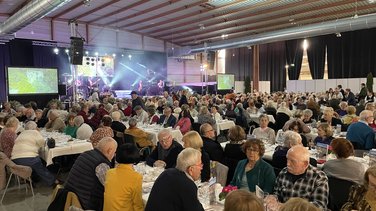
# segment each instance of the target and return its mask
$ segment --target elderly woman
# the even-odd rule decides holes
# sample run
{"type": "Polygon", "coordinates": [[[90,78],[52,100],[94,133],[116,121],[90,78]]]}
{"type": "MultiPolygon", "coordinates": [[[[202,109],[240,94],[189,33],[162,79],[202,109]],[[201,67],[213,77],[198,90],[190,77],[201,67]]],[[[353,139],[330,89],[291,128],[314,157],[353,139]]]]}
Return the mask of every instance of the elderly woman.
{"type": "Polygon", "coordinates": [[[347,113],[347,106],[348,106],[347,102],[343,101],[339,104],[340,109],[336,110],[336,111],[340,117],[345,116],[347,113]]]}
{"type": "Polygon", "coordinates": [[[67,125],[64,130],[64,134],[70,135],[71,137],[76,138],[76,132],[78,127],[74,124],[74,119],[76,115],[74,113],[70,113],[67,118],[67,122],[66,120],[67,125]]]}
{"type": "Polygon", "coordinates": [[[203,150],[203,142],[201,136],[195,131],[190,131],[183,136],[182,140],[184,144],[184,148],[192,148],[200,151],[201,153],[201,161],[203,165],[203,167],[201,173],[201,182],[205,182],[209,180],[210,178],[210,159],[208,153],[203,150]]]}
{"type": "Polygon", "coordinates": [[[182,114],[182,116],[179,120],[175,125],[175,129],[179,129],[183,135],[190,131],[191,127],[191,122],[189,112],[188,110],[183,110],[181,114],[182,114]]]}
{"type": "Polygon", "coordinates": [[[49,121],[45,124],[46,131],[56,131],[63,132],[66,126],[63,120],[59,118],[59,114],[57,110],[50,110],[49,114],[48,112],[48,117],[49,121]]]}
{"type": "Polygon", "coordinates": [[[97,146],[97,145],[102,138],[107,137],[114,137],[114,135],[113,131],[111,127],[112,122],[112,118],[110,116],[106,115],[102,118],[102,123],[101,127],[100,127],[94,131],[90,138],[91,144],[92,142],[93,147],[97,146]]]}
{"type": "Polygon", "coordinates": [[[363,175],[366,170],[362,164],[355,160],[348,158],[354,155],[354,149],[352,143],[344,138],[337,138],[332,141],[331,145],[333,153],[336,155],[337,159],[329,160],[325,163],[322,169],[329,177],[333,177],[349,181],[353,181],[359,184],[363,184],[363,175]]]}
{"type": "Polygon", "coordinates": [[[157,124],[159,120],[159,116],[156,114],[156,110],[154,106],[151,106],[147,108],[148,118],[149,118],[148,123],[151,124],[157,124]]]}
{"type": "Polygon", "coordinates": [[[58,180],[56,180],[54,175],[43,165],[41,160],[39,156],[39,150],[45,146],[45,140],[37,129],[37,125],[34,121],[30,121],[25,124],[25,130],[18,136],[16,140],[11,154],[11,158],[16,164],[21,165],[30,166],[35,174],[36,173],[40,178],[48,184],[46,185],[52,186],[58,183],[58,180]]]}
{"type": "Polygon", "coordinates": [[[343,124],[348,125],[354,122],[356,122],[360,119],[359,118],[356,114],[356,108],[353,106],[351,105],[346,108],[347,114],[343,116],[342,120],[343,122],[343,124]]]}
{"type": "Polygon", "coordinates": [[[318,135],[314,140],[314,144],[321,143],[329,145],[334,138],[333,137],[333,133],[332,128],[329,124],[325,123],[322,123],[318,126],[317,131],[318,135]]]}
{"type": "Polygon", "coordinates": [[[133,165],[139,161],[140,157],[138,148],[134,145],[129,143],[120,146],[116,154],[116,160],[119,165],[115,168],[108,170],[106,174],[105,184],[104,201],[104,206],[103,210],[123,210],[144,211],[144,205],[142,197],[142,176],[134,170],[133,165]],[[123,178],[127,178],[126,180],[123,178]]]}
{"type": "Polygon", "coordinates": [[[272,163],[273,167],[275,167],[279,169],[282,169],[287,166],[287,160],[286,156],[289,149],[293,146],[298,145],[302,145],[302,139],[300,134],[296,132],[292,131],[285,131],[283,135],[284,140],[283,142],[283,146],[278,146],[273,154],[272,159],[272,163]]]}
{"type": "MultiPolygon", "coordinates": [[[[325,122],[332,126],[342,125],[342,121],[341,120],[334,117],[334,111],[332,107],[325,107],[323,111],[323,119],[322,117],[321,122],[325,122]]],[[[345,128],[343,127],[342,127],[343,129],[345,128]]]]}
{"type": "Polygon", "coordinates": [[[276,115],[277,111],[275,107],[274,102],[272,100],[268,100],[266,104],[264,109],[266,114],[271,115],[273,115],[274,118],[276,118],[276,115]]]}
{"type": "Polygon", "coordinates": [[[364,185],[358,185],[360,184],[353,185],[350,189],[349,197],[348,202],[347,202],[342,206],[341,210],[354,210],[371,211],[376,210],[376,166],[371,166],[373,167],[368,168],[364,175],[364,185]]]}
{"type": "Polygon", "coordinates": [[[257,106],[256,108],[255,103],[253,99],[252,98],[248,100],[248,108],[246,109],[249,114],[256,114],[258,111],[257,106]]]}
{"type": "Polygon", "coordinates": [[[252,192],[256,192],[256,185],[258,185],[263,191],[268,193],[272,193],[276,177],[272,166],[260,158],[265,154],[265,149],[264,145],[262,141],[258,139],[249,140],[243,144],[242,148],[248,159],[241,160],[238,164],[235,171],[233,178],[230,184],[236,186],[240,189],[244,189],[252,192]]]}
{"type": "Polygon", "coordinates": [[[154,145],[151,138],[152,138],[150,134],[141,129],[137,127],[137,119],[135,118],[131,118],[129,121],[129,128],[124,131],[125,134],[128,134],[133,136],[134,138],[134,140],[138,146],[142,148],[145,147],[154,147],[154,145]]]}
{"type": "Polygon", "coordinates": [[[231,127],[228,132],[228,138],[230,141],[230,143],[227,143],[224,150],[225,162],[229,169],[227,176],[227,184],[231,181],[237,165],[240,160],[246,159],[246,155],[244,153],[241,148],[242,144],[244,143],[246,138],[246,134],[243,128],[237,125],[236,125],[232,127],[231,127]]]}
{"type": "Polygon", "coordinates": [[[74,119],[74,123],[77,128],[76,134],[76,138],[78,139],[85,140],[89,140],[93,132],[92,128],[87,124],[84,122],[84,118],[81,116],[76,116],[74,119]]]}
{"type": "Polygon", "coordinates": [[[8,102],[6,102],[2,105],[4,106],[1,111],[1,112],[6,114],[7,115],[15,115],[16,113],[16,111],[15,110],[11,108],[11,104],[8,102]]]}
{"type": "Polygon", "coordinates": [[[303,122],[306,124],[314,125],[316,124],[316,120],[312,118],[313,114],[312,110],[308,109],[304,109],[306,110],[303,110],[303,122]]]}
{"type": "Polygon", "coordinates": [[[212,117],[209,111],[207,106],[202,106],[200,109],[200,111],[198,115],[197,114],[198,119],[198,123],[201,124],[208,123],[212,125],[213,127],[216,123],[215,121],[212,117]]]}
{"type": "Polygon", "coordinates": [[[0,136],[0,143],[2,151],[10,158],[14,144],[15,141],[17,137],[17,133],[16,132],[19,125],[19,120],[15,117],[11,117],[6,121],[5,126],[1,131],[0,136]]]}
{"type": "Polygon", "coordinates": [[[269,121],[269,119],[267,115],[263,114],[259,116],[260,127],[254,129],[252,134],[256,136],[257,139],[266,140],[270,143],[273,143],[274,145],[275,139],[275,131],[272,129],[268,127],[269,121]]]}

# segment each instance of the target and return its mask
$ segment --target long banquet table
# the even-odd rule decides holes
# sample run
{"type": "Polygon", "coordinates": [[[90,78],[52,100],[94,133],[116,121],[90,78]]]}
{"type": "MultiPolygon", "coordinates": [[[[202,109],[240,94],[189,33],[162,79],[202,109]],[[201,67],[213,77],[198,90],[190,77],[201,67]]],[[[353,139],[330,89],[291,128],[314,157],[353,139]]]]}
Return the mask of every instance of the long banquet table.
{"type": "Polygon", "coordinates": [[[53,148],[49,148],[46,143],[43,151],[40,153],[42,158],[46,161],[47,165],[47,166],[53,164],[53,158],[60,156],[67,155],[75,154],[79,154],[89,150],[92,150],[93,148],[92,144],[86,140],[73,139],[68,135],[56,132],[47,132],[44,130],[41,131],[42,136],[46,139],[51,138],[55,139],[55,147],[53,148]],[[68,141],[68,140],[72,140],[73,141],[68,141]]]}

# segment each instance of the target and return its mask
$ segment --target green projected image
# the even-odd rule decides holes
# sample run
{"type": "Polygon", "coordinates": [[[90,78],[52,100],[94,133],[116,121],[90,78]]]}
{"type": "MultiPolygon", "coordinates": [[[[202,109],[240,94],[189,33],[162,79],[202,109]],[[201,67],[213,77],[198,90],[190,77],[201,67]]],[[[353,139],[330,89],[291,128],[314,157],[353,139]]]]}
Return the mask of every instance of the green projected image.
{"type": "Polygon", "coordinates": [[[10,95],[27,94],[53,94],[58,93],[58,76],[56,68],[28,68],[12,67],[8,67],[7,72],[8,70],[8,89],[10,95]]]}
{"type": "Polygon", "coordinates": [[[218,74],[217,77],[217,89],[220,90],[229,90],[234,88],[234,75],[226,74],[218,74]]]}

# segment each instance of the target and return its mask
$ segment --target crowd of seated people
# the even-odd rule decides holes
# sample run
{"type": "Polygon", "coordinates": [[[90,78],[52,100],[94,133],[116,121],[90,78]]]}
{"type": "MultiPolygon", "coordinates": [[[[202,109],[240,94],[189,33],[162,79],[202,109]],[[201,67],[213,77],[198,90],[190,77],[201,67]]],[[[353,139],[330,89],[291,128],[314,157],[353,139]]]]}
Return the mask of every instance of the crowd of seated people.
{"type": "MultiPolygon", "coordinates": [[[[277,194],[281,202],[285,202],[291,197],[298,197],[305,198],[320,208],[327,207],[326,185],[320,187],[324,193],[319,196],[313,201],[305,195],[291,196],[279,189],[278,183],[287,180],[293,184],[303,183],[310,180],[309,175],[301,176],[300,172],[317,174],[325,184],[326,169],[323,173],[316,169],[312,160],[304,157],[289,159],[289,151],[297,145],[313,146],[317,143],[323,143],[328,145],[337,146],[334,137],[341,135],[333,128],[341,126],[342,132],[347,132],[346,136],[347,142],[338,144],[342,146],[351,144],[355,150],[368,150],[375,147],[374,136],[374,103],[371,95],[361,112],[361,102],[355,105],[350,90],[343,90],[338,87],[332,92],[324,93],[284,93],[286,92],[239,94],[231,93],[227,95],[199,95],[185,91],[180,93],[172,94],[165,92],[163,96],[145,97],[138,96],[136,92],[132,92],[132,99],[118,99],[106,97],[97,102],[83,100],[74,105],[68,110],[61,109],[58,101],[51,101],[45,109],[41,109],[33,103],[13,106],[9,102],[5,103],[0,115],[0,124],[2,128],[0,135],[0,145],[7,156],[11,157],[14,144],[21,125],[31,121],[36,122],[38,128],[43,128],[48,131],[59,131],[80,139],[90,140],[96,149],[100,141],[105,138],[115,138],[116,132],[133,135],[137,148],[150,147],[152,153],[145,158],[148,165],[153,166],[162,166],[167,169],[176,167],[176,160],[183,147],[166,130],[158,134],[156,145],[153,141],[151,135],[142,129],[143,125],[159,124],[163,127],[179,129],[184,136],[183,141],[184,147],[197,149],[201,154],[201,160],[203,167],[200,177],[202,181],[206,181],[210,178],[209,161],[217,161],[230,167],[227,182],[253,192],[257,183],[265,192],[277,194]],[[269,161],[272,165],[262,159],[265,149],[264,144],[274,144],[279,129],[287,134],[291,131],[298,133],[302,143],[285,140],[284,145],[276,150],[275,155],[280,155],[282,159],[272,159],[280,161],[285,160],[282,166],[269,161]],[[217,134],[217,125],[222,119],[228,119],[235,122],[236,126],[230,129],[227,137],[230,141],[223,150],[219,137],[223,138],[223,134],[217,134]],[[247,134],[252,124],[257,126],[251,133],[259,140],[247,141],[247,134]],[[296,162],[297,170],[285,168],[290,163],[296,162]],[[273,116],[276,122],[271,126],[268,115],[273,116]],[[200,126],[197,134],[193,130],[196,123],[200,126]],[[274,175],[274,168],[281,170],[280,175],[274,175]],[[280,114],[285,114],[288,118],[279,118],[280,114]],[[277,125],[284,126],[276,129],[277,125]],[[258,174],[269,175],[264,177],[258,174]],[[125,121],[129,126],[125,126],[125,121]],[[258,120],[253,117],[257,116],[258,120]]],[[[349,156],[341,151],[334,150],[338,161],[346,160],[349,156]]],[[[340,171],[342,178],[348,178],[352,176],[340,171]]],[[[296,148],[304,156],[306,151],[296,148]]]]}

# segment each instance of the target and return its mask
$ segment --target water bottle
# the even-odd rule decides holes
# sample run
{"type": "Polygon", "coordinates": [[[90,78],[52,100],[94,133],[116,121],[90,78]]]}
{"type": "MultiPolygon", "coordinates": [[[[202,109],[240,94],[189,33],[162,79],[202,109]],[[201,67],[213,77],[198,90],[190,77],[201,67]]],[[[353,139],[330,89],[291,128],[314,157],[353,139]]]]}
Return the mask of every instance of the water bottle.
{"type": "Polygon", "coordinates": [[[341,132],[341,124],[337,124],[336,129],[336,133],[339,135],[341,132]]]}

